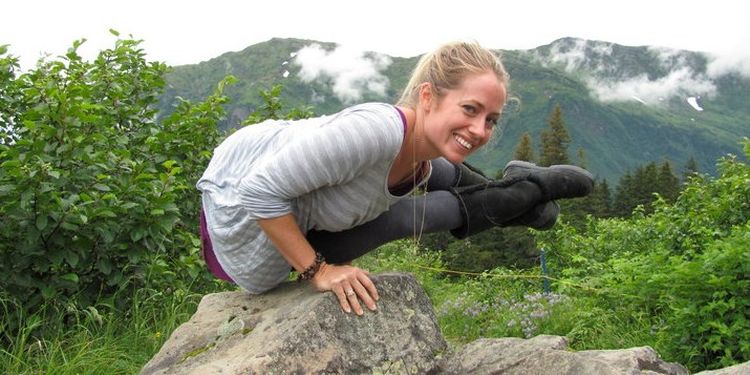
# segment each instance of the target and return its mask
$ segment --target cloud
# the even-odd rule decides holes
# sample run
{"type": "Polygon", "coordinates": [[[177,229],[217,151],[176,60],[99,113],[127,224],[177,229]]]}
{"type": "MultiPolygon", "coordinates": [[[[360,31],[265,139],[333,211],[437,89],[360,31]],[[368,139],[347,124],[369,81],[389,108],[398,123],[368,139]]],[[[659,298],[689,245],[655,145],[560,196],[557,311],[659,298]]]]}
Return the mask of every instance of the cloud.
{"type": "Polygon", "coordinates": [[[344,103],[351,104],[360,100],[364,92],[368,91],[385,96],[389,81],[381,72],[390,65],[391,61],[387,56],[375,54],[367,54],[362,51],[339,45],[335,50],[329,51],[324,50],[319,44],[311,44],[299,50],[296,55],[294,62],[301,67],[299,74],[300,79],[306,82],[311,82],[315,80],[328,78],[332,80],[333,84],[332,88],[336,96],[344,103]]]}
{"type": "Polygon", "coordinates": [[[612,80],[593,78],[587,79],[587,84],[595,97],[601,101],[629,101],[637,98],[644,104],[656,104],[662,99],[677,95],[709,95],[716,92],[716,87],[711,81],[700,75],[696,76],[692,69],[685,67],[670,72],[665,76],[651,80],[645,74],[626,80],[612,80]]]}
{"type": "MultiPolygon", "coordinates": [[[[595,98],[603,102],[622,101],[637,101],[647,105],[658,104],[661,100],[674,96],[702,95],[707,96],[715,93],[717,89],[710,74],[699,73],[690,65],[685,51],[666,48],[651,47],[647,50],[665,73],[658,77],[649,77],[648,73],[637,65],[623,67],[613,63],[617,58],[613,54],[613,47],[611,43],[597,42],[578,39],[560,41],[552,45],[548,56],[537,55],[536,59],[546,66],[560,66],[568,72],[582,75],[585,83],[595,98]]],[[[717,70],[721,66],[716,64],[717,70]]]]}
{"type": "Polygon", "coordinates": [[[738,53],[734,54],[712,55],[709,63],[707,67],[707,73],[709,77],[716,78],[723,75],[734,73],[738,74],[746,78],[750,78],[750,53],[738,53]]]}

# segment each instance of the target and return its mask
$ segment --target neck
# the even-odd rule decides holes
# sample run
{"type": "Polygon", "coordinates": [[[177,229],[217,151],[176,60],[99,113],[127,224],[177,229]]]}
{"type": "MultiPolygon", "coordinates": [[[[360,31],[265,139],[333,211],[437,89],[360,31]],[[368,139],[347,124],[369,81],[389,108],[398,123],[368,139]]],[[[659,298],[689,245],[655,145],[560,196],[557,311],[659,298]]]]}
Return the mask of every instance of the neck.
{"type": "Polygon", "coordinates": [[[413,175],[415,171],[422,162],[432,159],[424,151],[424,144],[422,141],[422,122],[414,109],[399,107],[403,112],[406,118],[406,131],[400,150],[393,163],[389,176],[389,185],[394,184],[413,175]]]}

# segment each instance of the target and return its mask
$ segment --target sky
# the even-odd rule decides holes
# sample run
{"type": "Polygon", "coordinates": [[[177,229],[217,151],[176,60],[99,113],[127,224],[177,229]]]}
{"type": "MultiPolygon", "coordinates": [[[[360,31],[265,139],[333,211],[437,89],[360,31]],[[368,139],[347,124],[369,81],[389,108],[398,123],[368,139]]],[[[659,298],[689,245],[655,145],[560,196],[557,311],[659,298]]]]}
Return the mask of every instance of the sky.
{"type": "Polygon", "coordinates": [[[42,54],[60,55],[77,39],[86,38],[87,42],[79,50],[84,57],[93,58],[98,50],[113,46],[115,38],[109,32],[110,28],[144,41],[142,45],[149,60],[175,65],[193,64],[276,37],[291,37],[330,42],[399,57],[411,57],[427,52],[445,42],[455,40],[474,40],[491,49],[531,49],[564,37],[573,37],[610,42],[631,46],[647,45],[706,52],[718,55],[739,55],[750,59],[750,4],[737,0],[690,0],[554,1],[526,0],[504,1],[414,0],[381,0],[366,2],[351,0],[272,0],[268,1],[190,0],[132,0],[124,1],[90,0],[5,0],[0,10],[0,45],[9,44],[10,53],[20,58],[23,67],[30,68],[42,54]]]}

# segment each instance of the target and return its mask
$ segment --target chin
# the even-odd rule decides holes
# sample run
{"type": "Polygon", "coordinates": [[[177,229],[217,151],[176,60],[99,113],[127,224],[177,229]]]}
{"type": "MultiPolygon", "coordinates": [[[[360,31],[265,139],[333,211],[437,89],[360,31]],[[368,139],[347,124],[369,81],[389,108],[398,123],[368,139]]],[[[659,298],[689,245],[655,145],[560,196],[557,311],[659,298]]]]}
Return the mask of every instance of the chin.
{"type": "Polygon", "coordinates": [[[443,157],[450,162],[454,164],[459,164],[463,163],[468,155],[462,155],[453,153],[451,154],[444,154],[443,157]]]}

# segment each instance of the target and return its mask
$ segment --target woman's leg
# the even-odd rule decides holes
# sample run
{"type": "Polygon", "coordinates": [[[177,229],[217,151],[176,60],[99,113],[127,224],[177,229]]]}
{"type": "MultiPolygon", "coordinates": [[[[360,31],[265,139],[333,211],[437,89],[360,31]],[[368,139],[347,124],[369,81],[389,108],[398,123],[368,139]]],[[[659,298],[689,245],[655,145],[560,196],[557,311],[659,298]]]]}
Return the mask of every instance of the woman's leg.
{"type": "Polygon", "coordinates": [[[423,234],[447,231],[460,227],[463,223],[463,219],[457,196],[447,191],[443,190],[431,192],[421,196],[405,198],[395,204],[388,210],[375,219],[359,226],[339,232],[317,231],[309,231],[306,237],[316,251],[320,252],[329,263],[342,263],[351,261],[384,244],[395,240],[423,234]]]}

